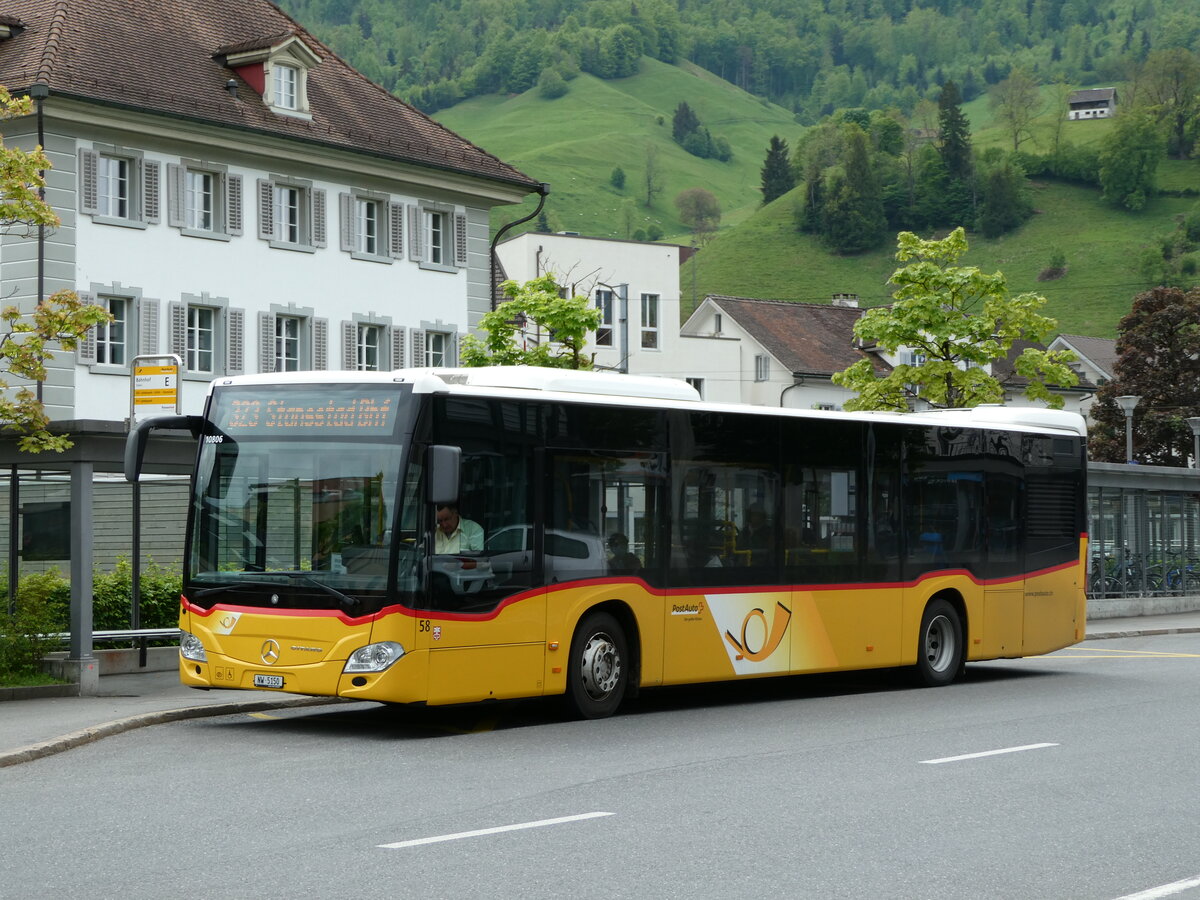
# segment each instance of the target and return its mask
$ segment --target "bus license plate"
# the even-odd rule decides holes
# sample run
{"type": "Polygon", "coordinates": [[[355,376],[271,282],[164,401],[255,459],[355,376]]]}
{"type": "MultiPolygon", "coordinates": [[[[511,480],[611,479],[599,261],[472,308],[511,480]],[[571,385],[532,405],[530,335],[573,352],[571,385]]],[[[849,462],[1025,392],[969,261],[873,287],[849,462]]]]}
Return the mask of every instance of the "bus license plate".
{"type": "Polygon", "coordinates": [[[273,675],[256,674],[253,678],[253,683],[255,687],[268,688],[282,688],[284,684],[283,676],[273,675]]]}

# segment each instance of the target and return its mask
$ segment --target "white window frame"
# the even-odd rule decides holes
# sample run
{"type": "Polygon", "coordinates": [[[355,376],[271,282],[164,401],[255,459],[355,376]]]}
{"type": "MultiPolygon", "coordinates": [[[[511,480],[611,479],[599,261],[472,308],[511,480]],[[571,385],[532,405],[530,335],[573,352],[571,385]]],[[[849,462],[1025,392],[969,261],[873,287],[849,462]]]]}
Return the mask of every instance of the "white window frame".
{"type": "Polygon", "coordinates": [[[770,357],[766,354],[759,354],[754,357],[755,367],[754,382],[765,382],[770,380],[770,357]]]}
{"type": "Polygon", "coordinates": [[[132,333],[132,314],[135,301],[132,297],[108,295],[102,295],[97,298],[97,304],[114,317],[113,321],[95,326],[96,356],[96,365],[123,369],[128,368],[131,356],[129,352],[132,333]],[[121,359],[113,359],[114,349],[118,351],[115,355],[119,355],[121,359]]]}
{"type": "Polygon", "coordinates": [[[703,400],[705,395],[704,393],[705,379],[702,377],[686,377],[685,381],[696,390],[701,400],[703,400]]]}
{"type": "Polygon", "coordinates": [[[274,349],[273,372],[301,371],[305,370],[302,352],[306,321],[305,317],[295,315],[277,314],[274,319],[274,349]]]}
{"type": "Polygon", "coordinates": [[[389,264],[403,256],[403,204],[393,202],[388,194],[356,190],[339,194],[340,228],[340,243],[342,251],[350,254],[353,259],[389,264]]]}
{"type": "Polygon", "coordinates": [[[189,373],[204,374],[218,374],[216,365],[218,350],[217,332],[218,310],[212,307],[188,305],[186,309],[186,333],[184,367],[189,373]]]}
{"type": "Polygon", "coordinates": [[[383,363],[386,346],[386,326],[379,324],[358,322],[356,326],[356,355],[355,368],[359,371],[385,371],[383,363]]]}
{"type": "Polygon", "coordinates": [[[206,382],[218,376],[242,374],[245,370],[245,310],[230,308],[228,299],[204,292],[200,294],[183,293],[180,300],[168,304],[169,324],[168,329],[169,351],[182,360],[182,378],[189,380],[206,382]]]}
{"type": "Polygon", "coordinates": [[[159,221],[159,197],[160,163],[146,160],[142,151],[112,145],[97,144],[78,150],[78,192],[80,213],[91,216],[94,223],[142,229],[159,221]]]}
{"type": "Polygon", "coordinates": [[[258,237],[268,242],[272,248],[312,253],[326,245],[325,189],[314,188],[313,182],[276,175],[257,181],[258,237]]]}
{"type": "Polygon", "coordinates": [[[242,233],[243,210],[242,179],[240,175],[230,175],[226,167],[192,160],[167,165],[167,217],[169,225],[179,229],[185,236],[226,241],[242,233]]]}
{"type": "Polygon", "coordinates": [[[450,351],[450,343],[452,335],[446,332],[434,331],[425,331],[425,366],[430,367],[445,367],[447,363],[447,355],[450,351]]]}
{"type": "Polygon", "coordinates": [[[607,289],[596,289],[595,306],[601,313],[601,320],[596,330],[596,346],[601,347],[613,347],[614,291],[607,289]]]}
{"type": "Polygon", "coordinates": [[[423,269],[455,274],[468,266],[467,244],[467,216],[450,205],[428,201],[420,201],[408,206],[409,258],[423,269]]]}
{"type": "Polygon", "coordinates": [[[426,208],[423,212],[425,240],[425,260],[433,265],[448,266],[449,237],[448,214],[444,211],[426,208]]]}
{"type": "Polygon", "coordinates": [[[300,95],[301,67],[289,62],[273,61],[271,67],[272,85],[271,104],[281,110],[296,112],[300,110],[300,95]]]}
{"type": "Polygon", "coordinates": [[[660,294],[641,293],[641,336],[640,345],[643,350],[661,350],[659,322],[660,306],[660,294]]]}

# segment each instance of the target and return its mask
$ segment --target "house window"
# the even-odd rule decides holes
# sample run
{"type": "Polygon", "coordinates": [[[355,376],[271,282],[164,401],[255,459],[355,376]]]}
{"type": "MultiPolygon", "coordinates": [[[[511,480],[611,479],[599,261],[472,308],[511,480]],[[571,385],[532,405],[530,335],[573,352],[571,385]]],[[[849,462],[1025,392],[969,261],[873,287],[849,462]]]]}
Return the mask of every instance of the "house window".
{"type": "Polygon", "coordinates": [[[361,371],[377,371],[381,370],[380,359],[380,350],[383,339],[383,325],[359,324],[357,328],[356,355],[356,368],[361,371]]]}
{"type": "Polygon", "coordinates": [[[214,372],[216,310],[208,307],[188,306],[187,311],[185,366],[188,371],[193,373],[210,374],[214,372]]]}
{"type": "Polygon", "coordinates": [[[755,382],[762,382],[768,381],[770,377],[770,361],[768,356],[764,354],[755,355],[755,382]]]}
{"type": "Polygon", "coordinates": [[[273,105],[286,110],[296,110],[300,107],[298,101],[299,91],[299,69],[291,65],[276,63],[273,67],[273,105]]]}
{"type": "Polygon", "coordinates": [[[313,188],[310,182],[273,177],[258,181],[259,238],[270,242],[276,248],[309,252],[316,248],[326,246],[325,191],[313,188]]]}
{"type": "Polygon", "coordinates": [[[601,321],[596,331],[596,345],[601,346],[611,347],[613,343],[613,300],[614,296],[612,291],[597,289],[596,294],[596,306],[601,312],[601,321]]]}
{"type": "Polygon", "coordinates": [[[132,161],[124,158],[101,155],[98,160],[97,181],[97,207],[100,215],[125,219],[131,218],[131,177],[132,161]]]}
{"type": "Polygon", "coordinates": [[[723,323],[722,314],[714,314],[714,334],[722,334],[723,323]]]}
{"type": "Polygon", "coordinates": [[[201,231],[214,231],[215,213],[215,175],[210,172],[187,170],[185,180],[185,219],[186,227],[201,231]]]}
{"type": "Polygon", "coordinates": [[[303,321],[300,317],[277,315],[275,319],[275,339],[274,372],[300,371],[300,339],[303,321]]]}
{"type": "Polygon", "coordinates": [[[359,198],[355,200],[356,214],[356,250],[361,253],[372,255],[378,255],[380,251],[380,201],[359,198]]]}
{"type": "Polygon", "coordinates": [[[450,263],[447,252],[447,242],[446,213],[430,210],[425,210],[425,226],[427,243],[426,252],[426,259],[433,264],[446,265],[450,263]]]}
{"type": "Polygon", "coordinates": [[[704,379],[699,377],[686,377],[686,382],[696,390],[701,399],[704,399],[704,379]]]}
{"type": "Polygon", "coordinates": [[[641,348],[646,349],[659,349],[659,307],[660,297],[656,294],[641,294],[641,348]]]}
{"type": "Polygon", "coordinates": [[[127,365],[127,347],[129,318],[131,301],[127,298],[109,297],[100,297],[97,302],[113,317],[111,322],[97,326],[96,331],[95,362],[99,364],[122,366],[127,365]]]}
{"type": "Polygon", "coordinates": [[[429,367],[442,367],[447,365],[447,356],[449,348],[449,335],[441,332],[427,332],[425,338],[425,365],[429,367]]]}

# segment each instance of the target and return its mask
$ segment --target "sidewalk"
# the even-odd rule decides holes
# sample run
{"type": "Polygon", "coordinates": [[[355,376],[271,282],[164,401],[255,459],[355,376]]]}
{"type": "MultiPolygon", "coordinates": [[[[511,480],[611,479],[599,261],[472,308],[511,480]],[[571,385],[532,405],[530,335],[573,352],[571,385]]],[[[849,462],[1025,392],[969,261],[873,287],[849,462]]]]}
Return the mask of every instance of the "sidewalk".
{"type": "MultiPolygon", "coordinates": [[[[149,725],[182,719],[343,702],[335,699],[284,695],[269,691],[201,691],[180,685],[176,671],[104,676],[100,681],[100,693],[93,697],[58,697],[0,702],[0,768],[37,759],[116,734],[149,725]]],[[[1105,619],[1088,622],[1087,640],[1166,634],[1200,632],[1200,611],[1163,615],[1105,619]]]]}

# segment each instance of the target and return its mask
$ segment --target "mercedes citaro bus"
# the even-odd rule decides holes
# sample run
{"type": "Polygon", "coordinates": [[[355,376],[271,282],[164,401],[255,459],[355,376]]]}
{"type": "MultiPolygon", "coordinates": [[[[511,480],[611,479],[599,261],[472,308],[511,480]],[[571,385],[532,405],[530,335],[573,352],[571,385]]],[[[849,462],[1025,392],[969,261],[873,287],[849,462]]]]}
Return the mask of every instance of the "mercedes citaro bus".
{"type": "Polygon", "coordinates": [[[188,513],[181,612],[180,676],[185,684],[204,689],[259,689],[401,703],[447,704],[560,694],[578,715],[601,718],[641,688],[839,670],[905,666],[929,686],[951,683],[970,661],[1042,654],[1081,641],[1085,627],[1085,428],[1078,414],[1001,406],[907,414],[828,412],[707,403],[680,380],[558,370],[498,367],[377,372],[304,372],[220,378],[211,385],[203,415],[149,420],[130,433],[125,475],[135,481],[151,430],[188,427],[199,439],[188,513]]]}

